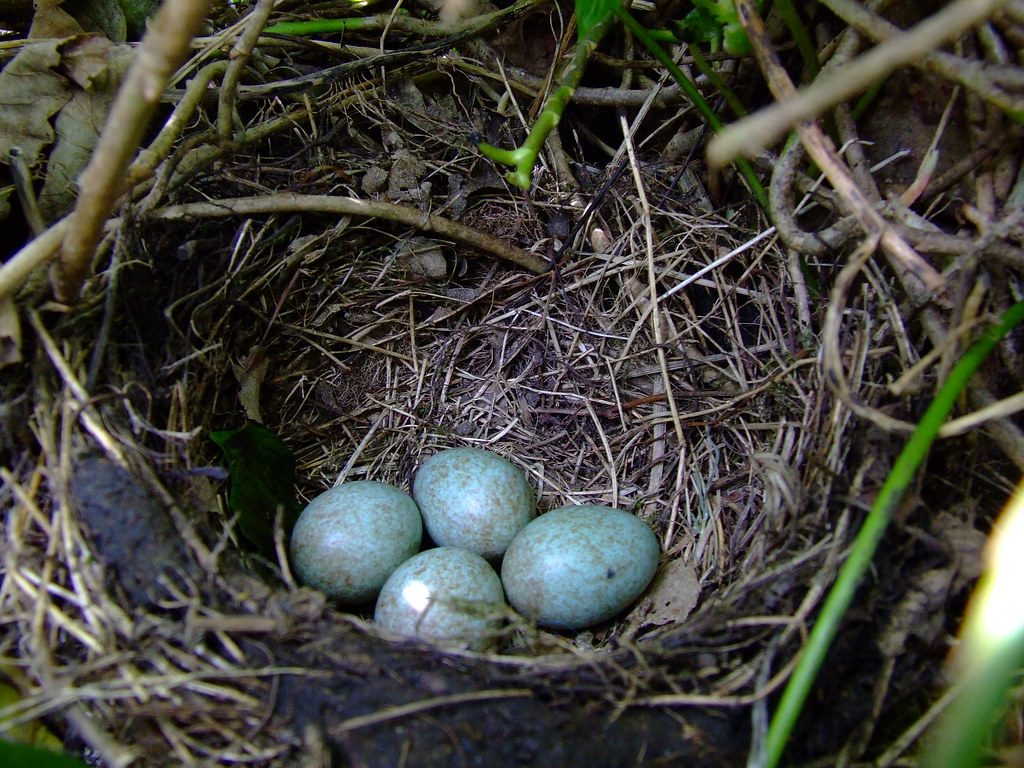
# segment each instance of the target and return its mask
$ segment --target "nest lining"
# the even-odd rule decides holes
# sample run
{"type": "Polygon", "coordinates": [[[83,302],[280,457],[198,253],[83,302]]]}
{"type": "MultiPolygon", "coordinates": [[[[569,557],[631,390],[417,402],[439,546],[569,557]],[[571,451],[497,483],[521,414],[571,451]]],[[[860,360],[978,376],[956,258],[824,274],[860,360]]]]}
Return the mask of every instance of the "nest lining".
{"type": "MultiPolygon", "coordinates": [[[[456,244],[440,242],[446,277],[429,278],[403,261],[399,241],[412,235],[381,222],[331,221],[317,215],[154,226],[126,237],[152,267],[122,263],[95,280],[87,295],[97,308],[107,290],[119,291],[97,399],[82,395],[102,313],[83,313],[66,323],[39,318],[41,372],[32,381],[34,447],[4,472],[7,514],[2,616],[17,632],[4,635],[4,649],[36,692],[22,701],[19,718],[64,712],[76,732],[112,766],[136,757],[193,762],[261,764],[326,751],[323,734],[296,727],[300,714],[283,717],[273,703],[294,680],[316,681],[328,664],[354,679],[402,677],[409,646],[287,584],[287,574],[250,568],[202,470],[218,460],[203,434],[242,421],[239,393],[258,357],[269,361],[259,400],[264,420],[298,455],[301,496],[309,498],[339,480],[368,477],[408,488],[419,461],[437,449],[472,444],[500,452],[527,472],[545,510],[563,504],[602,503],[631,509],[654,528],[663,546],[663,568],[675,560],[692,564],[702,593],[696,611],[681,623],[654,627],[634,612],[579,638],[541,632],[509,655],[484,657],[424,648],[413,651],[444,665],[483,663],[493,690],[515,699],[512,674],[528,674],[531,687],[564,697],[568,678],[623,710],[659,704],[754,703],[773,691],[786,670],[764,679],[778,648],[793,640],[839,560],[855,502],[889,445],[863,447],[856,438],[860,427],[821,379],[807,305],[793,261],[772,238],[740,240],[736,221],[685,212],[672,198],[645,211],[630,183],[620,181],[598,223],[610,244],[597,249],[585,239],[555,275],[533,278],[456,244]],[[132,607],[81,531],[68,488],[86,445],[136,472],[147,497],[168,510],[203,570],[166,580],[160,602],[132,607]],[[335,647],[352,636],[369,637],[382,656],[339,655],[335,647]],[[658,243],[647,247],[647,216],[658,243]],[[659,304],[651,313],[652,274],[659,304]]],[[[410,127],[388,102],[360,93],[342,114],[355,144],[420,163],[418,183],[396,185],[411,200],[492,176],[475,158],[438,140],[423,125],[452,129],[451,117],[410,127]]],[[[881,383],[913,368],[919,359],[882,276],[847,299],[852,313],[838,340],[853,395],[868,405],[884,397],[881,383]]],[[[526,247],[549,248],[550,210],[576,215],[559,190],[541,190],[533,208],[481,183],[451,207],[466,223],[526,247]]],[[[317,166],[287,188],[358,194],[375,161],[351,162],[353,151],[301,136],[317,166]]],[[[269,180],[241,161],[195,181],[179,195],[219,197],[269,180]]],[[[649,190],[663,191],[676,170],[650,165],[643,178],[649,190]]],[[[354,713],[329,738],[368,726],[354,713]]],[[[287,167],[295,148],[282,141],[271,154],[287,167]]],[[[485,693],[455,689],[468,703],[485,693]]],[[[369,693],[355,711],[375,711],[369,693]]],[[[401,719],[385,705],[380,723],[401,719]]]]}

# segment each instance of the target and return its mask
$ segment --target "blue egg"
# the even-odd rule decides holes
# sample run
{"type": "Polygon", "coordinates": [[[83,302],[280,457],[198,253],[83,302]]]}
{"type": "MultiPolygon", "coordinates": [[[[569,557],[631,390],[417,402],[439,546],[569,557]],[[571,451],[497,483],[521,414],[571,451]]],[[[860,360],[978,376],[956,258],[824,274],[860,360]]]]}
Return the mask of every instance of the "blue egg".
{"type": "Polygon", "coordinates": [[[592,505],[558,508],[538,517],[521,530],[508,547],[501,569],[501,578],[509,601],[516,610],[543,626],[576,630],[610,619],[622,611],[646,589],[656,571],[660,549],[656,538],[647,525],[633,515],[621,510],[592,505]]]}
{"type": "Polygon", "coordinates": [[[443,451],[428,458],[417,472],[413,487],[413,496],[420,508],[427,531],[438,546],[449,546],[467,549],[487,559],[495,560],[503,554],[515,535],[535,516],[535,496],[522,471],[502,457],[488,451],[474,448],[456,448],[443,451]]]}
{"type": "Polygon", "coordinates": [[[491,565],[480,556],[467,550],[451,547],[440,547],[422,552],[404,563],[389,577],[380,592],[375,609],[375,621],[385,629],[398,633],[419,637],[442,645],[482,650],[492,642],[497,632],[497,626],[506,611],[503,590],[499,577],[491,565]]]}
{"type": "Polygon", "coordinates": [[[418,508],[410,496],[396,486],[372,481],[353,481],[336,486],[313,499],[301,514],[293,529],[290,542],[291,567],[304,584],[322,591],[329,597],[342,603],[357,604],[374,598],[393,571],[418,551],[422,536],[422,521],[418,508]]]}

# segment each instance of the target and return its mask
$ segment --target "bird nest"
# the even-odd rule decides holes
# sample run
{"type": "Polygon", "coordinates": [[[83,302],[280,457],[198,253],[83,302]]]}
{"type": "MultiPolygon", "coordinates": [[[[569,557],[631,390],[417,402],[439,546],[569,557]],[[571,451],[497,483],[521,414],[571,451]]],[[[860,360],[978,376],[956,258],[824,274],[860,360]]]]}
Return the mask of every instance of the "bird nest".
{"type": "MultiPolygon", "coordinates": [[[[28,363],[5,370],[4,558],[0,610],[3,669],[23,694],[9,712],[18,723],[44,718],[99,764],[418,765],[737,764],[745,759],[851,538],[941,363],[883,263],[867,260],[862,279],[829,298],[814,285],[814,276],[832,281],[858,241],[799,254],[748,206],[715,212],[667,135],[613,157],[599,208],[583,208],[599,185],[570,186],[558,163],[573,155],[556,146],[531,198],[511,192],[468,142],[471,128],[500,131],[490,113],[474,125],[463,110],[475,75],[443,70],[390,74],[386,82],[332,87],[298,119],[271,103],[245,114],[259,130],[215,165],[189,164],[117,220],[107,256],[73,311],[51,302],[29,310],[28,363]],[[528,475],[542,511],[563,505],[602,504],[631,510],[656,532],[663,553],[654,585],[627,613],[581,633],[548,632],[514,616],[494,653],[455,651],[379,631],[366,612],[338,607],[291,579],[280,528],[275,558],[253,552],[224,501],[223,459],[208,435],[250,420],[277,433],[296,458],[298,494],[305,500],[344,480],[374,479],[407,488],[423,459],[443,448],[474,445],[505,456],[528,475]],[[295,195],[352,197],[444,216],[465,228],[446,234],[387,217],[311,208],[295,195]],[[255,193],[265,201],[254,211],[236,202],[255,193]]],[[[944,640],[976,568],[979,530],[1014,471],[990,443],[966,436],[943,442],[836,645],[819,686],[817,712],[795,737],[797,759],[902,744],[940,689],[944,640]]],[[[577,176],[596,172],[583,157],[573,157],[577,176]]]]}

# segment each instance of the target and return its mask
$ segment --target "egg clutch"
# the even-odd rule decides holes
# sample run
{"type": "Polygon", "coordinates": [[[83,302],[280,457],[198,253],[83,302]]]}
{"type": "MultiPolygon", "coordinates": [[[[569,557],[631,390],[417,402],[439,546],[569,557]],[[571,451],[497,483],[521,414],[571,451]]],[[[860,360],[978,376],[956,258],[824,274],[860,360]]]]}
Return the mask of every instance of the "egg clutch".
{"type": "Polygon", "coordinates": [[[342,483],[311,500],[293,528],[290,543],[291,565],[302,582],[342,604],[361,604],[376,597],[375,621],[385,629],[441,644],[483,650],[507,613],[505,598],[517,612],[549,628],[577,630],[611,619],[644,592],[655,573],[659,555],[658,539],[642,521],[625,511],[596,505],[557,508],[537,517],[535,494],[521,471],[502,457],[477,448],[452,448],[427,458],[415,476],[412,497],[393,485],[365,480],[342,483]],[[436,547],[419,553],[424,525],[436,547]],[[500,578],[493,564],[500,563],[500,578]]]}

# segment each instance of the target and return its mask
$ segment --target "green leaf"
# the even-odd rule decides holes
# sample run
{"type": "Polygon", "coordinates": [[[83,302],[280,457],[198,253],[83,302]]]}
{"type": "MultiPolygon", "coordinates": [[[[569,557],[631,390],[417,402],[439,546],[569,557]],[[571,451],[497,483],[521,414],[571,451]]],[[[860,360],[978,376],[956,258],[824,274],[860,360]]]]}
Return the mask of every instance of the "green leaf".
{"type": "Polygon", "coordinates": [[[0,764],[6,768],[86,768],[86,764],[80,760],[68,754],[34,746],[16,743],[0,738],[0,764]]]}
{"type": "Polygon", "coordinates": [[[211,439],[221,448],[227,460],[230,484],[228,503],[232,512],[239,514],[239,526],[244,536],[266,555],[272,556],[274,552],[273,530],[278,508],[283,508],[283,524],[286,535],[290,533],[300,510],[294,494],[295,470],[295,457],[285,445],[271,430],[249,421],[242,429],[235,431],[220,431],[211,433],[211,439]]]}
{"type": "Polygon", "coordinates": [[[740,22],[723,24],[723,48],[725,52],[731,55],[745,56],[751,52],[751,46],[745,30],[740,22]]]}
{"type": "MultiPolygon", "coordinates": [[[[34,720],[19,725],[9,726],[7,720],[0,719],[0,737],[5,737],[18,743],[36,746],[54,751],[59,751],[64,747],[61,741],[41,720],[34,720]]],[[[0,711],[18,703],[23,698],[16,687],[0,679],[0,711]]],[[[0,674],[7,674],[12,672],[10,666],[0,665],[0,674]]],[[[10,765],[0,758],[0,765],[10,765]]]]}
{"type": "Polygon", "coordinates": [[[605,20],[618,4],[620,0],[576,0],[575,4],[577,20],[578,39],[581,41],[589,34],[592,29],[605,20]]]}
{"type": "Polygon", "coordinates": [[[694,8],[680,21],[676,22],[676,26],[680,32],[683,38],[691,42],[710,44],[712,51],[717,51],[721,40],[721,25],[713,13],[709,2],[702,2],[695,0],[693,4],[694,8]]]}
{"type": "MultiPolygon", "coordinates": [[[[735,55],[745,55],[750,53],[750,45],[744,29],[731,0],[691,0],[694,8],[676,25],[686,39],[692,42],[708,44],[714,52],[721,46],[728,53],[735,55]]],[[[758,3],[759,9],[764,3],[758,3]]]]}

